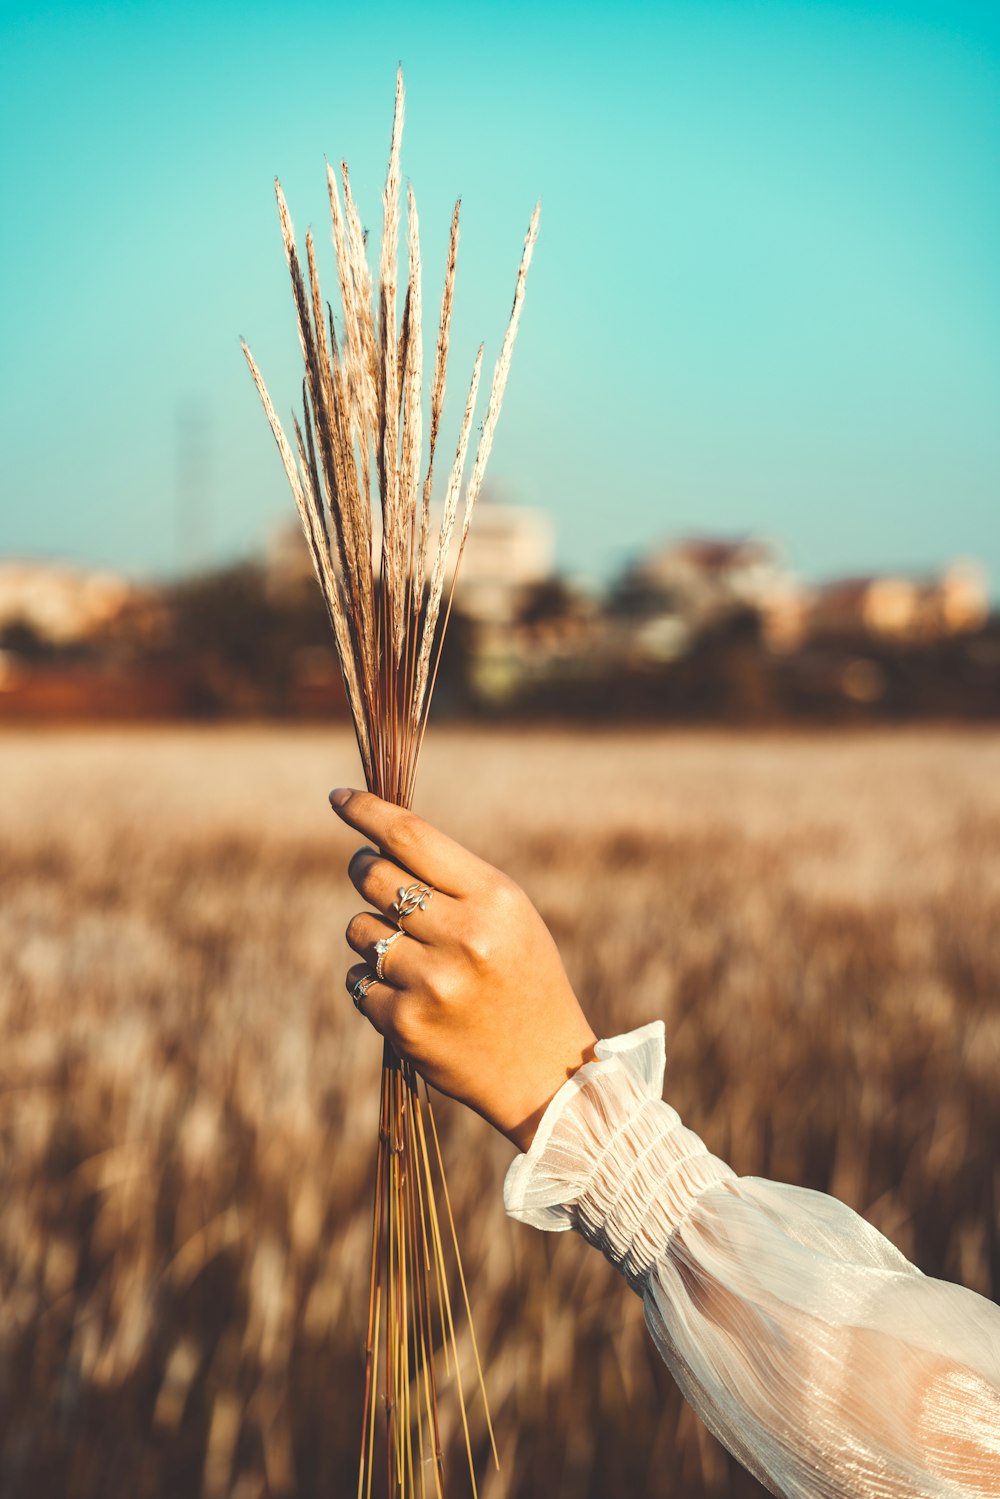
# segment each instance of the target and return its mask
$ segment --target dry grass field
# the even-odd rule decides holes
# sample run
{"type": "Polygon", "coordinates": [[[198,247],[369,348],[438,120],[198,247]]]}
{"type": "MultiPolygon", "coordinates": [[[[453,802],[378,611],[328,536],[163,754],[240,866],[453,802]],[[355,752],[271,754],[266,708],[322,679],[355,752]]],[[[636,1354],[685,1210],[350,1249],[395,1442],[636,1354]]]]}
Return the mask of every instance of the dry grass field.
{"type": "MultiPolygon", "coordinates": [[[[343,993],[344,925],[356,906],[343,872],[352,844],[324,803],[330,785],[357,782],[356,751],[344,731],[263,729],[4,735],[0,752],[0,1496],[39,1499],[204,1499],[352,1495],[358,1439],[379,1043],[343,993]]],[[[417,806],[526,885],[552,926],[599,1034],[662,1015],[668,1027],[667,1093],[689,1123],[738,1169],[833,1191],[866,1214],[925,1269],[995,1295],[1000,1287],[1000,735],[943,732],[814,737],[439,731],[430,734],[417,806]]],[[[497,1474],[482,1461],[484,1499],[657,1499],[758,1493],[683,1407],[645,1338],[639,1302],[601,1259],[573,1236],[545,1237],[505,1220],[499,1190],[512,1151],[479,1121],[441,1103],[449,1170],[504,1466],[497,1474]]],[[[450,1494],[467,1494],[454,1418],[448,1426],[450,1494]]]]}

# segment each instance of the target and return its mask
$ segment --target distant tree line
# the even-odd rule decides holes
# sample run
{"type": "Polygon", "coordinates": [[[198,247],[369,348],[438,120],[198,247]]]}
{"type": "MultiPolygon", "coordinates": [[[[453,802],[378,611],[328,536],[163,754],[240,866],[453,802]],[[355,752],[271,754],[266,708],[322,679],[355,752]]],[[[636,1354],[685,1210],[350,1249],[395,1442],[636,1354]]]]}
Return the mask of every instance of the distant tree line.
{"type": "MultiPolygon", "coordinates": [[[[1000,718],[1000,619],[993,614],[979,630],[930,641],[887,642],[862,632],[815,635],[794,650],[776,651],[767,640],[758,613],[737,607],[692,634],[682,648],[659,656],[631,648],[661,600],[641,598],[633,586],[618,585],[602,601],[583,607],[580,594],[556,577],[523,590],[509,620],[485,622],[457,610],[450,625],[435,697],[438,714],[598,721],[751,723],[901,721],[926,717],[983,720],[1000,718]]],[[[221,717],[226,716],[331,717],[346,711],[332,636],[319,591],[309,576],[276,589],[265,565],[249,561],[164,586],[93,638],[56,647],[25,620],[9,619],[0,631],[0,665],[7,663],[0,696],[0,717],[221,717]]]]}

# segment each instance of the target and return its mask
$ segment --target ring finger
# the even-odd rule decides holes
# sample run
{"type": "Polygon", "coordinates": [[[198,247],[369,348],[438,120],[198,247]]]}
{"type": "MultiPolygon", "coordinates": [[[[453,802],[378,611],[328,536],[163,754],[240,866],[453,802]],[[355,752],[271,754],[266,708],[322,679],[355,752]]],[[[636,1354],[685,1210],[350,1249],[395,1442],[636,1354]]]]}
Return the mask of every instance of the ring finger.
{"type": "Polygon", "coordinates": [[[381,940],[391,939],[382,961],[382,981],[397,989],[417,987],[420,976],[421,945],[410,938],[388,919],[369,912],[363,912],[354,916],[348,926],[346,934],[350,947],[362,957],[374,974],[379,954],[375,945],[381,940]]]}
{"type": "Polygon", "coordinates": [[[393,1008],[399,993],[388,984],[373,980],[368,966],[363,964],[351,966],[346,977],[346,987],[357,1009],[384,1035],[390,1022],[393,1008]],[[363,991],[359,993],[359,986],[364,979],[363,991]]]}
{"type": "Polygon", "coordinates": [[[403,928],[407,935],[425,943],[439,940],[447,924],[451,910],[457,903],[456,899],[413,880],[410,874],[395,862],[382,856],[368,846],[355,852],[349,864],[349,875],[355,887],[366,901],[384,914],[394,925],[399,923],[395,908],[402,893],[414,886],[417,894],[426,889],[422,908],[413,909],[403,920],[403,928]]]}

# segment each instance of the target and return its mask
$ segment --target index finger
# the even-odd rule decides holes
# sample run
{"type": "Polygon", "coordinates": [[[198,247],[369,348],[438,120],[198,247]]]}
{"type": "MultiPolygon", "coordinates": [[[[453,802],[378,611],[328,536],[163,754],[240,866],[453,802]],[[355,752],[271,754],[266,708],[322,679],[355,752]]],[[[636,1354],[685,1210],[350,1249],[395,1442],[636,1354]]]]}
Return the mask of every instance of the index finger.
{"type": "Polygon", "coordinates": [[[412,812],[385,801],[366,791],[340,788],[331,792],[329,799],[334,811],[346,822],[377,844],[383,853],[393,858],[418,879],[447,894],[460,897],[484,882],[485,877],[492,873],[490,866],[412,812]]]}

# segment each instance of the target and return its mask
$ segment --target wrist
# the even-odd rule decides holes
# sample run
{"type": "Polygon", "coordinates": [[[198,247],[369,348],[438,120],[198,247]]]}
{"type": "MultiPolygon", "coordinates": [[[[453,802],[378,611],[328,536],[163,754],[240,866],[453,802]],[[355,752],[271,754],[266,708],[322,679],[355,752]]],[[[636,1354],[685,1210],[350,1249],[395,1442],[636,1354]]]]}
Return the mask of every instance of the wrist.
{"type": "Polygon", "coordinates": [[[541,1120],[552,1101],[564,1085],[585,1063],[594,1059],[597,1036],[586,1026],[562,1051],[558,1060],[553,1059],[553,1065],[546,1069],[545,1075],[531,1091],[531,1102],[514,1111],[516,1118],[501,1127],[501,1131],[524,1154],[529,1149],[541,1120]]]}

